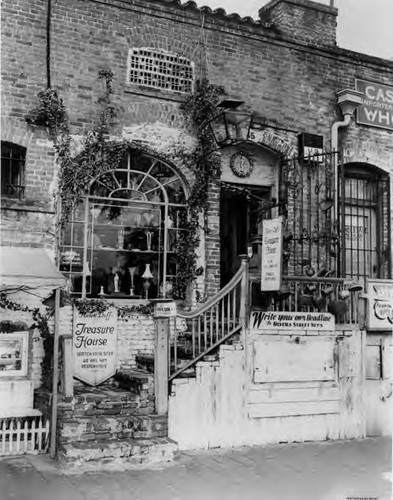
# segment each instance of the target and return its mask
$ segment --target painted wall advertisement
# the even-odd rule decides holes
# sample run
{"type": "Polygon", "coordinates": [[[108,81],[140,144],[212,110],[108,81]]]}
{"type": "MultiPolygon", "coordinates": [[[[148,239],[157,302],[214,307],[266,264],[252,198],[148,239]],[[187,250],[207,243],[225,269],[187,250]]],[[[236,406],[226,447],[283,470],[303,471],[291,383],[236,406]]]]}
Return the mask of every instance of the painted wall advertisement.
{"type": "Polygon", "coordinates": [[[322,312],[290,312],[268,311],[251,311],[250,326],[251,331],[258,333],[259,331],[275,329],[280,330],[289,330],[293,331],[298,330],[319,330],[330,331],[335,329],[335,323],[333,314],[322,312]]]}
{"type": "Polygon", "coordinates": [[[379,83],[367,81],[360,79],[356,79],[355,84],[356,90],[364,93],[363,104],[357,108],[357,123],[386,129],[393,130],[393,87],[379,83]]]}
{"type": "Polygon", "coordinates": [[[368,330],[385,331],[393,329],[393,280],[367,280],[366,296],[368,305],[367,307],[366,326],[368,330]]]}
{"type": "Polygon", "coordinates": [[[282,262],[282,216],[278,217],[278,218],[263,220],[262,246],[261,285],[261,291],[276,291],[280,290],[281,284],[282,262]]]}
{"type": "Polygon", "coordinates": [[[90,385],[95,386],[103,382],[115,374],[117,363],[117,312],[116,308],[112,307],[101,313],[87,314],[82,316],[75,306],[74,312],[73,335],[73,363],[74,377],[90,385]]]}

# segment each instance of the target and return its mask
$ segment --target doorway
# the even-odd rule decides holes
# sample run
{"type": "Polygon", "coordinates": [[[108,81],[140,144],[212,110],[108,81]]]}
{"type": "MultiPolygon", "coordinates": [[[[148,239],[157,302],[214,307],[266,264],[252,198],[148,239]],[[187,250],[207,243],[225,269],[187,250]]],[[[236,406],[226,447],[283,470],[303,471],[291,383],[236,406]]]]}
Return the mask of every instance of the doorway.
{"type": "Polygon", "coordinates": [[[222,186],[221,196],[220,213],[221,257],[221,288],[227,284],[240,267],[240,260],[239,255],[247,254],[251,246],[253,254],[250,263],[250,272],[260,273],[260,259],[262,228],[262,220],[270,217],[270,188],[262,187],[254,187],[229,184],[222,186]]]}

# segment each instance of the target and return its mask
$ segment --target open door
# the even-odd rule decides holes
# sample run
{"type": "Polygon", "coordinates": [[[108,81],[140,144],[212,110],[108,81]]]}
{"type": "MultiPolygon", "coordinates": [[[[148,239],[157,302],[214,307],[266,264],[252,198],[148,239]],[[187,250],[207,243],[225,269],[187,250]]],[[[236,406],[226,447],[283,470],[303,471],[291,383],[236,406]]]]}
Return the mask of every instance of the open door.
{"type": "Polygon", "coordinates": [[[248,247],[252,246],[253,252],[253,256],[250,264],[251,272],[260,273],[260,258],[262,227],[262,220],[269,217],[270,212],[269,208],[269,204],[270,189],[258,187],[245,187],[243,191],[241,186],[235,186],[231,189],[229,185],[227,189],[222,189],[221,198],[220,217],[221,251],[221,287],[225,286],[230,280],[239,268],[240,264],[240,260],[239,255],[248,253],[248,247]]]}

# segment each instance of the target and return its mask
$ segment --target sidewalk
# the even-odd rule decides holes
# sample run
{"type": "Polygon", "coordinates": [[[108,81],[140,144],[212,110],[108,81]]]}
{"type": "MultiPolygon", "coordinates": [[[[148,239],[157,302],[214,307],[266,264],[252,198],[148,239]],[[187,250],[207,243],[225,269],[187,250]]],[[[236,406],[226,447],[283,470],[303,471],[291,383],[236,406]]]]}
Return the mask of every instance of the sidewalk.
{"type": "Polygon", "coordinates": [[[135,469],[124,471],[105,471],[68,474],[47,456],[29,456],[0,459],[0,500],[222,500],[344,500],[348,497],[376,497],[380,500],[391,500],[391,441],[386,438],[370,438],[363,440],[297,444],[241,448],[226,450],[219,449],[200,452],[181,452],[173,464],[166,464],[148,469],[135,469]]]}

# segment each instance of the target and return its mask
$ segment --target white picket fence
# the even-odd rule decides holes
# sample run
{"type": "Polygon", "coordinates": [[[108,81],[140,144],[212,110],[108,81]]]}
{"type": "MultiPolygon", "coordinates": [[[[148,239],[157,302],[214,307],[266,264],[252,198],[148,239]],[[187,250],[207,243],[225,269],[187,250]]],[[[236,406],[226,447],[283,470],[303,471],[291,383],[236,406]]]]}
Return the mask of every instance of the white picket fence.
{"type": "Polygon", "coordinates": [[[34,454],[46,452],[48,448],[49,438],[49,420],[43,421],[42,418],[36,418],[9,418],[0,420],[0,456],[30,454],[34,454]]]}

